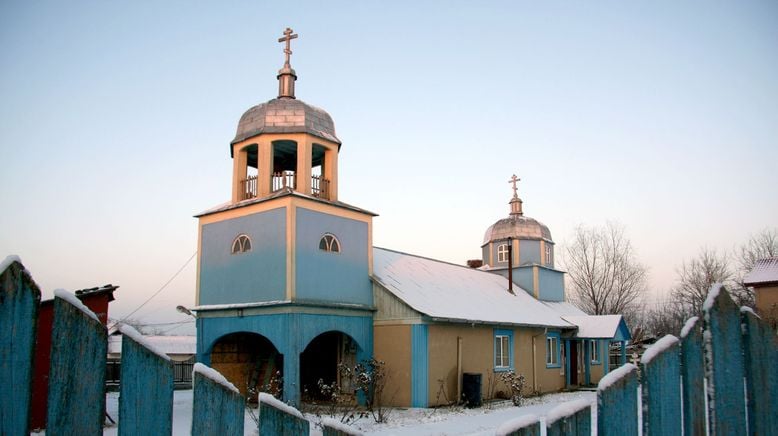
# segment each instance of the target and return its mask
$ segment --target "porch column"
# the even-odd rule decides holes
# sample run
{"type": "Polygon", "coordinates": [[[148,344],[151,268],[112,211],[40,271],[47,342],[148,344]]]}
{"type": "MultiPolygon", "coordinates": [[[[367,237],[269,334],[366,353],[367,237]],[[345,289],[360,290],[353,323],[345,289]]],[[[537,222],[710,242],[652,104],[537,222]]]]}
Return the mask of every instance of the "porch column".
{"type": "Polygon", "coordinates": [[[604,343],[605,347],[604,367],[603,377],[608,374],[609,370],[610,350],[610,345],[611,341],[609,340],[603,340],[600,344],[604,343]]]}
{"type": "Polygon", "coordinates": [[[295,407],[299,407],[300,401],[300,376],[299,372],[300,360],[300,354],[293,350],[294,346],[290,346],[283,355],[283,400],[295,407]]]}
{"type": "Polygon", "coordinates": [[[585,385],[589,385],[591,383],[590,378],[591,374],[590,372],[591,360],[590,349],[591,347],[587,340],[582,341],[584,349],[584,367],[585,371],[584,378],[585,385]]]}
{"type": "Polygon", "coordinates": [[[570,340],[565,340],[565,370],[566,386],[571,386],[571,357],[570,351],[571,347],[570,340]]]}

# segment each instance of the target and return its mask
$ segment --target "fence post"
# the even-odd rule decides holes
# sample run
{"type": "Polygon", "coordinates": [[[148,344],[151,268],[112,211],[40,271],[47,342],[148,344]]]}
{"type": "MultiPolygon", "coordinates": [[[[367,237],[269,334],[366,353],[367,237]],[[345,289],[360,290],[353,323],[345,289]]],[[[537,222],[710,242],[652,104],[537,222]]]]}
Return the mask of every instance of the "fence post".
{"type": "Polygon", "coordinates": [[[638,401],[637,390],[638,386],[637,375],[637,367],[632,364],[626,364],[611,372],[601,379],[598,385],[597,396],[598,405],[597,410],[598,419],[597,421],[598,435],[603,436],[613,435],[620,436],[632,436],[638,434],[638,401]]]}
{"type": "Polygon", "coordinates": [[[703,305],[703,310],[705,325],[703,337],[705,356],[709,418],[709,430],[711,435],[722,435],[743,434],[746,427],[744,384],[744,373],[742,351],[742,341],[740,313],[723,285],[717,284],[712,286],[703,305]]]}
{"type": "Polygon", "coordinates": [[[701,324],[698,317],[692,317],[685,324],[680,334],[681,339],[681,367],[684,435],[706,435],[704,373],[704,361],[702,349],[702,341],[701,324]]]}
{"type": "Polygon", "coordinates": [[[40,300],[40,291],[17,257],[9,256],[0,265],[0,333],[0,391],[0,435],[18,435],[29,434],[29,417],[36,329],[38,309],[40,300]]]}
{"type": "Polygon", "coordinates": [[[773,332],[768,323],[758,317],[749,308],[741,308],[744,340],[744,348],[749,430],[750,435],[764,435],[778,431],[778,336],[773,332]]]}
{"type": "Polygon", "coordinates": [[[540,436],[541,432],[541,425],[537,416],[532,414],[528,414],[508,421],[504,423],[496,430],[495,435],[498,436],[540,436]]]}
{"type": "Polygon", "coordinates": [[[560,436],[567,435],[571,436],[582,435],[591,435],[591,403],[585,400],[578,400],[561,404],[553,409],[548,414],[546,418],[547,436],[560,436]]]}
{"type": "Polygon", "coordinates": [[[193,371],[193,411],[191,432],[192,436],[209,435],[244,435],[244,417],[245,401],[236,387],[229,382],[218,372],[200,363],[195,363],[193,371]]]}
{"type": "Polygon", "coordinates": [[[666,335],[646,350],[641,359],[642,388],[643,430],[643,435],[661,435],[680,434],[682,426],[681,412],[680,367],[680,359],[678,345],[678,339],[672,335],[666,335]]]}
{"type": "Polygon", "coordinates": [[[129,326],[124,325],[119,328],[123,336],[122,341],[118,435],[172,435],[173,387],[173,367],[168,356],[149,345],[136,330],[129,326]]]}
{"type": "Polygon", "coordinates": [[[266,393],[259,393],[259,430],[260,434],[270,434],[274,435],[279,434],[300,435],[309,433],[310,424],[298,410],[281,402],[271,395],[266,393]]]}
{"type": "Polygon", "coordinates": [[[55,294],[52,336],[47,418],[47,435],[91,435],[102,434],[105,409],[105,383],[107,352],[107,332],[96,316],[72,294],[58,289],[55,294]]]}

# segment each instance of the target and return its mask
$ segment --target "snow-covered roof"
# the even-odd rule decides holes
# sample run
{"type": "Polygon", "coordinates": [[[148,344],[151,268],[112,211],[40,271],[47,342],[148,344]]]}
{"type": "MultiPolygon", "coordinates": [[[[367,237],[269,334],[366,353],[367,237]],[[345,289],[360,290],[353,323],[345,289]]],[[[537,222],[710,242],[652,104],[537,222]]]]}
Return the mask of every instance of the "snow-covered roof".
{"type": "Polygon", "coordinates": [[[616,338],[620,328],[622,328],[622,336],[628,337],[619,339],[630,340],[628,331],[621,315],[566,315],[561,318],[578,327],[578,330],[575,335],[576,338],[595,338],[599,339],[616,338]]]}
{"type": "Polygon", "coordinates": [[[561,302],[543,301],[541,302],[553,310],[560,315],[565,316],[586,316],[587,314],[572,304],[564,301],[561,302]]]}
{"type": "MultiPolygon", "coordinates": [[[[168,355],[192,355],[196,354],[196,336],[152,336],[142,335],[144,341],[150,344],[156,349],[168,355]]],[[[108,354],[121,354],[122,343],[122,339],[121,335],[109,336],[108,345],[108,354]]]]}
{"type": "Polygon", "coordinates": [[[376,247],[374,251],[374,280],[415,310],[437,320],[444,321],[537,326],[563,328],[572,328],[573,325],[563,320],[557,312],[514,284],[514,295],[507,292],[507,279],[499,275],[440,261],[376,247]]]}
{"type": "Polygon", "coordinates": [[[750,286],[761,284],[767,284],[773,282],[778,282],[778,257],[771,257],[769,258],[761,259],[757,260],[752,270],[744,277],[743,281],[745,285],[750,286]]]}

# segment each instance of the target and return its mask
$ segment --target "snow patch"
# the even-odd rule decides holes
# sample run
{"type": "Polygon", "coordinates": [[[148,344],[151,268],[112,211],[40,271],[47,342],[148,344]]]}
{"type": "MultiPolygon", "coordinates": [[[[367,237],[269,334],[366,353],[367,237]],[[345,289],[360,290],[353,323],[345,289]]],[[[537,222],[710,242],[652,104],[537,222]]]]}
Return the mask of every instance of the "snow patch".
{"type": "Polygon", "coordinates": [[[649,347],[643,354],[641,360],[641,364],[645,365],[649,364],[657,355],[666,350],[678,344],[678,338],[672,335],[668,334],[663,337],[649,347]]]}
{"type": "Polygon", "coordinates": [[[54,292],[55,297],[58,297],[66,301],[99,323],[100,322],[96,314],[82,303],[74,294],[67,291],[63,289],[56,289],[54,292]]]}
{"type": "Polygon", "coordinates": [[[358,435],[362,435],[362,433],[347,425],[341,422],[334,419],[328,417],[324,417],[321,421],[322,425],[340,432],[344,433],[348,435],[352,435],[356,436],[358,435]]]}
{"type": "Polygon", "coordinates": [[[214,369],[207,366],[199,362],[194,364],[193,370],[193,374],[198,373],[216,383],[217,383],[234,392],[237,394],[240,394],[239,390],[220,373],[214,369]]]}
{"type": "Polygon", "coordinates": [[[694,327],[699,320],[699,317],[696,316],[692,316],[694,317],[689,318],[684,325],[680,333],[680,338],[684,338],[688,336],[688,335],[694,327]]]}
{"type": "Polygon", "coordinates": [[[615,383],[633,371],[637,369],[636,365],[628,363],[609,373],[600,380],[598,384],[597,390],[602,391],[608,388],[615,383]]]}
{"type": "Polygon", "coordinates": [[[592,406],[592,402],[585,400],[576,400],[560,404],[546,415],[546,425],[548,426],[563,418],[571,416],[584,409],[592,406]]]}
{"type": "Polygon", "coordinates": [[[761,319],[761,317],[757,314],[755,312],[751,307],[746,306],[742,306],[741,308],[740,306],[740,312],[743,313],[749,313],[761,319]]]}
{"type": "Polygon", "coordinates": [[[529,414],[512,419],[502,424],[495,432],[495,436],[505,436],[517,431],[521,429],[537,423],[539,419],[535,414],[529,414]]]}
{"type": "Polygon", "coordinates": [[[119,331],[147,349],[167,361],[171,361],[168,355],[152,344],[140,333],[135,329],[128,325],[123,324],[119,327],[119,331]]]}
{"type": "Polygon", "coordinates": [[[259,402],[264,403],[282,411],[283,412],[297,417],[301,419],[305,419],[299,410],[284,403],[273,396],[267,393],[259,393],[259,402]]]}
{"type": "Polygon", "coordinates": [[[702,307],[703,311],[708,311],[713,307],[715,300],[718,296],[724,287],[721,283],[714,283],[711,287],[706,298],[702,307]]]}
{"type": "Polygon", "coordinates": [[[2,273],[14,262],[22,263],[20,257],[16,255],[9,255],[1,262],[0,263],[0,274],[2,273]]]}

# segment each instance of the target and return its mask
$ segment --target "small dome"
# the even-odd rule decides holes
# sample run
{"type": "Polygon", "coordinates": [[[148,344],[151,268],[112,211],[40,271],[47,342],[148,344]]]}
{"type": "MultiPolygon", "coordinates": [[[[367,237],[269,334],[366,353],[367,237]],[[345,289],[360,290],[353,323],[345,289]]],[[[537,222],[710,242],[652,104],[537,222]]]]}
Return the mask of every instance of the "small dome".
{"type": "Polygon", "coordinates": [[[307,133],[335,143],[341,144],[335,133],[334,123],[330,115],[325,111],[299,100],[291,98],[277,98],[255,106],[246,111],[240,119],[235,137],[231,144],[238,142],[263,133],[307,133]]]}
{"type": "Polygon", "coordinates": [[[485,233],[482,245],[487,244],[492,241],[505,239],[509,237],[516,239],[544,240],[553,242],[550,232],[547,226],[532,218],[521,215],[512,215],[509,217],[498,221],[489,227],[485,233]]]}

